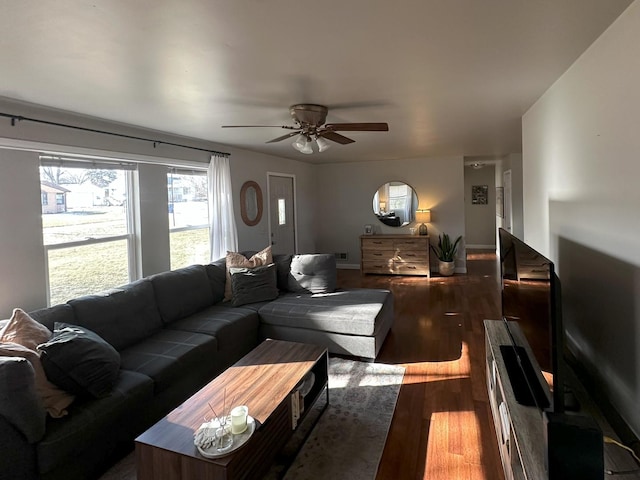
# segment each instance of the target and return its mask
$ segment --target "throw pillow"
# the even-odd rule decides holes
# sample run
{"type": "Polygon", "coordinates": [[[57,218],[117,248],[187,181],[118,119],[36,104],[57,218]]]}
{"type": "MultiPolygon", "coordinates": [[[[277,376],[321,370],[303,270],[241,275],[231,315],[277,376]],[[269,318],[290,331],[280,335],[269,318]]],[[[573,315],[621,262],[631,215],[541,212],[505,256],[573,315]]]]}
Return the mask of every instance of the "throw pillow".
{"type": "Polygon", "coordinates": [[[40,345],[38,349],[41,353],[41,360],[48,379],[63,389],[80,396],[89,395],[98,398],[108,395],[117,381],[120,365],[120,355],[111,345],[94,332],[84,327],[56,322],[53,336],[47,343],[40,345]]]}
{"type": "Polygon", "coordinates": [[[276,265],[277,269],[277,283],[279,290],[284,291],[288,291],[288,285],[291,268],[292,256],[291,254],[273,254],[273,260],[276,265]]]}
{"type": "Polygon", "coordinates": [[[241,268],[231,267],[230,270],[232,290],[233,295],[231,302],[233,306],[240,306],[246,304],[272,300],[278,297],[277,278],[277,269],[276,264],[272,263],[268,265],[252,268],[241,268]]]}
{"type": "Polygon", "coordinates": [[[16,343],[24,346],[31,350],[35,351],[38,345],[47,341],[51,338],[52,332],[46,327],[32,318],[20,308],[14,308],[12,316],[8,323],[0,333],[0,342],[7,342],[16,343]]]}
{"type": "Polygon", "coordinates": [[[255,254],[248,259],[243,254],[236,252],[227,252],[226,259],[226,272],[225,295],[225,300],[228,301],[232,299],[232,290],[231,283],[230,268],[253,268],[270,264],[273,262],[271,249],[271,245],[261,251],[255,254]]]}
{"type": "Polygon", "coordinates": [[[335,256],[331,254],[300,254],[293,257],[291,264],[291,273],[288,278],[288,290],[295,293],[310,293],[315,294],[330,293],[335,291],[337,284],[337,270],[335,256]]]}
{"type": "Polygon", "coordinates": [[[54,418],[60,418],[68,414],[67,408],[74,400],[74,396],[59,388],[48,380],[37,352],[17,343],[0,343],[0,356],[24,358],[29,361],[35,373],[35,388],[37,393],[40,398],[45,409],[50,416],[54,418]]]}

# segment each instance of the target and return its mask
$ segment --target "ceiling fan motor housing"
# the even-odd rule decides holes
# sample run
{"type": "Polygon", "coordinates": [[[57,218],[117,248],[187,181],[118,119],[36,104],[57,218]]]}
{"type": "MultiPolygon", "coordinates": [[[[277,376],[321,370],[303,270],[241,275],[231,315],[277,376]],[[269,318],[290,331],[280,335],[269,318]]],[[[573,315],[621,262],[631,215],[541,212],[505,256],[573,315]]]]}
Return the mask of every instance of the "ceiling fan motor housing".
{"type": "Polygon", "coordinates": [[[297,104],[290,107],[290,113],[293,119],[303,127],[306,125],[318,127],[325,123],[328,110],[329,109],[325,106],[314,104],[297,104]]]}

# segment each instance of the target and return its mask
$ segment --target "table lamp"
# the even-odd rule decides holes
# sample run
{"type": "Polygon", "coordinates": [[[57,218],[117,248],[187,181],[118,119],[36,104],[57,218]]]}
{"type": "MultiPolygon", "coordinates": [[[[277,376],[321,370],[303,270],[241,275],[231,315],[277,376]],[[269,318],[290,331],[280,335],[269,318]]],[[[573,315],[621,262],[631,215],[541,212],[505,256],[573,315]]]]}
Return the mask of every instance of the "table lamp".
{"type": "Polygon", "coordinates": [[[416,222],[422,223],[419,227],[419,235],[427,235],[428,233],[426,223],[431,223],[431,211],[428,209],[417,209],[416,212],[416,222]]]}

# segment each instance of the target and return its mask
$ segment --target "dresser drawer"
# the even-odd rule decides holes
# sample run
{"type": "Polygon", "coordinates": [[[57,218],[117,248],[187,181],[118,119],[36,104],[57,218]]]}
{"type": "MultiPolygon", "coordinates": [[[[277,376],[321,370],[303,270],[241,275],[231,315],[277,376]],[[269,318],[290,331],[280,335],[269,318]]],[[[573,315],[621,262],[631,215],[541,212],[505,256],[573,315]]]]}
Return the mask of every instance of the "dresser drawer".
{"type": "Polygon", "coordinates": [[[366,262],[367,261],[377,262],[388,261],[392,261],[396,253],[392,250],[363,250],[362,255],[362,260],[366,262]]]}
{"type": "Polygon", "coordinates": [[[421,263],[414,262],[406,263],[398,261],[394,261],[393,268],[393,273],[399,275],[430,275],[429,265],[427,262],[421,263]]]}
{"type": "Polygon", "coordinates": [[[395,253],[395,259],[397,260],[399,259],[405,262],[417,262],[428,263],[429,259],[429,255],[428,251],[424,250],[420,251],[409,251],[397,250],[395,253]]]}
{"type": "Polygon", "coordinates": [[[364,273],[385,274],[387,275],[395,273],[394,268],[394,264],[392,261],[388,262],[363,261],[362,266],[362,270],[364,273]]]}
{"type": "Polygon", "coordinates": [[[394,245],[393,240],[385,239],[376,239],[370,238],[372,239],[363,239],[362,244],[362,248],[364,251],[369,250],[394,250],[394,245]]]}
{"type": "Polygon", "coordinates": [[[404,250],[423,250],[429,248],[428,237],[419,238],[421,237],[414,237],[416,238],[394,240],[394,247],[404,250]]]}

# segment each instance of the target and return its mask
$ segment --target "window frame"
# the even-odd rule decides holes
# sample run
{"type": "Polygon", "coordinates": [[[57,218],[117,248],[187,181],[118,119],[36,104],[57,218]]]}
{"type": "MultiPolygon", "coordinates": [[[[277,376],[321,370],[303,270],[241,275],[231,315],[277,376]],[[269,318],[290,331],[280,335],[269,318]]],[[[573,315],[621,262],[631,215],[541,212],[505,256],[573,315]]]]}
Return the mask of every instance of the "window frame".
{"type": "MultiPolygon", "coordinates": [[[[135,202],[128,201],[126,208],[126,221],[127,233],[98,238],[91,237],[81,240],[52,244],[44,244],[45,266],[45,276],[47,305],[51,307],[51,290],[49,260],[49,252],[71,248],[109,243],[126,240],[127,244],[127,260],[128,282],[132,282],[140,277],[136,237],[137,237],[135,202]]],[[[134,177],[133,173],[137,168],[137,164],[120,161],[116,162],[102,162],[90,161],[80,158],[63,159],[46,155],[41,155],[40,167],[47,166],[56,166],[70,168],[98,169],[102,168],[119,170],[124,173],[126,199],[132,199],[134,191],[134,177]]],[[[113,288],[118,286],[114,285],[106,288],[113,288]]],[[[44,227],[42,231],[44,241],[44,227]]]]}

